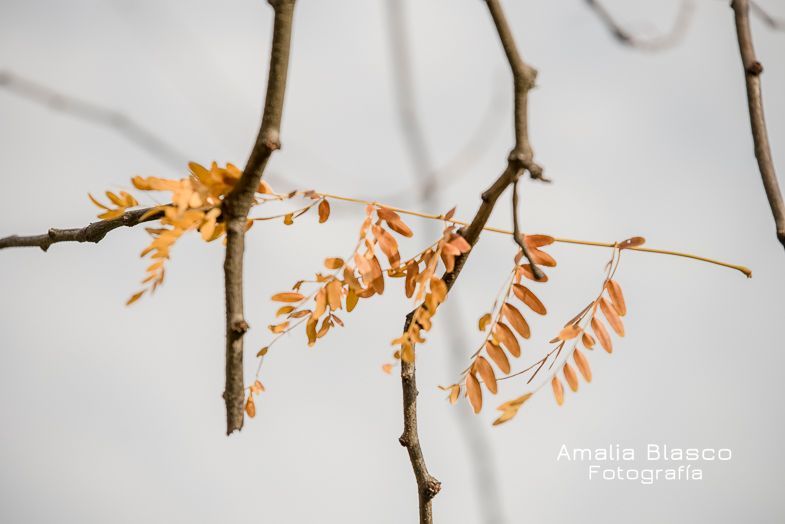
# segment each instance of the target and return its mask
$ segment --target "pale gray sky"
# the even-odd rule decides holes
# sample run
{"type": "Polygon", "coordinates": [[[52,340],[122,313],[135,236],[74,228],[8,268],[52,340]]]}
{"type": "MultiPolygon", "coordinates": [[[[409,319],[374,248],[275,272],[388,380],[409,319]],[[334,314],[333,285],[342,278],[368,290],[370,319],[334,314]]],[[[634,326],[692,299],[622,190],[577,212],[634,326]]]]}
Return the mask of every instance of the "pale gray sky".
{"type": "MultiPolygon", "coordinates": [[[[505,1],[523,56],[539,70],[538,87],[531,95],[531,142],[553,185],[524,184],[524,230],[606,242],[643,234],[652,247],[675,248],[750,266],[755,278],[682,259],[634,253],[625,256],[618,275],[628,298],[627,336],[611,357],[601,352],[589,356],[596,378],[558,408],[547,391],[533,399],[512,423],[491,429],[492,408],[477,417],[495,453],[508,522],[771,522],[785,519],[781,485],[785,432],[781,419],[783,257],[755,165],[731,12],[725,1],[701,0],[682,45],[655,55],[621,48],[580,1],[505,1]],[[733,449],[732,462],[704,465],[704,481],[655,483],[588,480],[587,465],[555,461],[561,444],[571,447],[631,446],[724,447],[733,449]]],[[[391,291],[347,316],[347,327],[308,349],[299,334],[281,342],[264,366],[266,391],[257,402],[257,417],[231,439],[224,436],[222,249],[190,237],[175,249],[166,285],[154,297],[124,308],[146,266],[137,256],[148,239],[142,229],[117,231],[97,245],[56,245],[49,251],[11,250],[1,253],[0,479],[0,519],[4,522],[413,522],[417,512],[415,484],[406,455],[397,441],[402,425],[399,381],[380,372],[409,303],[391,291]]],[[[0,68],[125,112],[172,142],[194,160],[244,163],[259,124],[272,14],[263,0],[225,2],[4,0],[0,6],[0,68]]],[[[290,80],[282,132],[284,148],[271,162],[270,171],[320,191],[380,198],[413,184],[395,113],[384,4],[370,0],[299,1],[296,11],[290,80]]],[[[0,155],[4,200],[0,236],[85,224],[95,216],[85,193],[126,187],[132,174],[174,175],[170,168],[114,134],[0,91],[0,155]]],[[[420,107],[428,141],[438,162],[448,160],[473,133],[507,72],[485,5],[475,0],[408,1],[420,107]]],[[[362,209],[346,206],[327,225],[259,223],[249,235],[247,255],[248,368],[255,366],[254,350],[270,339],[265,329],[275,308],[267,297],[318,269],[323,257],[341,255],[353,244],[362,209]]],[[[445,327],[437,325],[418,357],[421,437],[430,468],[445,486],[433,504],[438,522],[477,523],[479,507],[454,412],[435,385],[450,383],[445,327]]],[[[595,293],[608,253],[596,248],[557,246],[550,251],[560,261],[542,295],[551,313],[535,323],[521,368],[547,348],[546,340],[595,293]]],[[[508,237],[484,236],[450,298],[472,324],[466,331],[482,341],[471,326],[493,301],[515,250],[508,237]]],[[[763,88],[775,163],[785,171],[785,35],[753,21],[756,47],[764,65],[763,88]]],[[[496,138],[467,174],[444,189],[443,201],[458,205],[459,217],[472,216],[480,193],[501,171],[512,142],[509,118],[502,113],[496,138]]],[[[667,27],[679,3],[607,1],[620,20],[649,33],[667,27]]],[[[490,407],[525,390],[523,382],[508,381],[490,407]]],[[[490,222],[509,226],[509,205],[504,200],[490,222]]],[[[402,248],[417,249],[430,240],[416,237],[402,248]]],[[[779,2],[767,1],[772,13],[785,16],[779,2]]]]}

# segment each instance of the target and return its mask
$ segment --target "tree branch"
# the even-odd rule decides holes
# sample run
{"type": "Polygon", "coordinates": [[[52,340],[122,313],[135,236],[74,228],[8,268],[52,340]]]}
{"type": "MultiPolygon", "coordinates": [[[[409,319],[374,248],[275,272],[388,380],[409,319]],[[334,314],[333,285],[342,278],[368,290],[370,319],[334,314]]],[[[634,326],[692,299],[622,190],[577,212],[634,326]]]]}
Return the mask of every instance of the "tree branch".
{"type": "MultiPolygon", "coordinates": [[[[514,86],[514,115],[515,145],[509,155],[506,168],[494,183],[481,196],[482,202],[470,224],[459,232],[472,247],[477,243],[499,197],[524,172],[528,172],[532,178],[543,180],[543,170],[534,160],[528,136],[527,115],[527,104],[528,92],[534,85],[536,71],[525,63],[520,56],[499,0],[485,0],[512,71],[514,86]]],[[[442,484],[428,472],[419,441],[417,425],[415,363],[402,360],[401,364],[404,416],[404,430],[399,442],[407,448],[417,482],[420,505],[420,524],[432,524],[432,500],[439,491],[442,484]]],[[[471,251],[456,258],[453,271],[442,275],[448,291],[452,288],[468,257],[471,251]]],[[[414,310],[407,315],[403,331],[407,331],[414,314],[414,310]]]]}
{"type": "MultiPolygon", "coordinates": [[[[449,175],[451,183],[455,183],[457,171],[452,165],[465,169],[493,134],[486,128],[499,129],[494,109],[501,104],[493,100],[486,115],[484,124],[451,162],[446,165],[450,168],[434,169],[433,157],[427,143],[424,129],[417,110],[415,83],[405,17],[405,3],[400,0],[387,0],[395,92],[404,143],[416,176],[414,188],[405,190],[402,194],[410,197],[413,193],[424,207],[439,208],[440,172],[449,175]]],[[[504,521],[498,493],[497,477],[485,434],[468,410],[459,410],[457,414],[461,429],[459,433],[464,440],[474,472],[473,479],[476,485],[482,521],[489,523],[504,521]]],[[[438,493],[441,485],[427,470],[416,428],[416,390],[415,368],[411,365],[402,376],[404,419],[404,434],[399,440],[407,449],[417,483],[421,520],[432,521],[430,500],[438,493]]],[[[461,327],[460,310],[448,307],[444,312],[446,324],[452,326],[448,331],[450,356],[458,371],[466,356],[465,337],[461,327]]],[[[433,234],[438,235],[437,223],[430,224],[433,234]]]]}
{"type": "Polygon", "coordinates": [[[760,75],[763,71],[763,67],[757,59],[754,48],[749,19],[749,0],[732,0],[731,5],[734,12],[737,37],[745,79],[750,120],[754,146],[754,150],[764,187],[775,222],[777,236],[781,244],[785,247],[785,207],[776,174],[770,148],[763,107],[760,75]]]}
{"type": "Polygon", "coordinates": [[[30,236],[23,236],[13,235],[0,239],[0,249],[15,247],[38,247],[45,251],[54,243],[65,242],[88,242],[97,243],[103,239],[107,233],[120,227],[132,227],[145,222],[156,220],[162,216],[162,212],[153,213],[141,219],[152,208],[145,208],[126,212],[122,216],[109,220],[104,220],[92,223],[82,228],[62,229],[50,228],[46,234],[30,236]]]}
{"type": "Polygon", "coordinates": [[[533,260],[530,254],[527,246],[524,240],[524,237],[519,228],[518,205],[518,179],[513,180],[512,201],[513,238],[520,248],[522,253],[529,263],[531,267],[533,275],[536,280],[543,280],[545,276],[542,271],[533,260]]]}
{"type": "Polygon", "coordinates": [[[280,127],[289,60],[292,24],[295,0],[268,0],[274,10],[274,22],[265,105],[260,130],[241,178],[223,203],[222,208],[226,223],[226,253],[224,265],[226,309],[226,382],[223,396],[226,404],[227,426],[227,435],[243,427],[244,382],[243,371],[243,337],[249,326],[243,315],[243,272],[244,238],[248,213],[254,201],[254,196],[268,161],[273,152],[280,148],[280,127]]]}
{"type": "Polygon", "coordinates": [[[649,51],[657,51],[672,47],[680,42],[686,32],[694,8],[692,0],[683,0],[671,30],[662,36],[648,39],[643,39],[631,33],[622,27],[614,18],[604,5],[599,0],[585,0],[586,4],[593,10],[607,28],[613,37],[623,45],[649,51]]]}

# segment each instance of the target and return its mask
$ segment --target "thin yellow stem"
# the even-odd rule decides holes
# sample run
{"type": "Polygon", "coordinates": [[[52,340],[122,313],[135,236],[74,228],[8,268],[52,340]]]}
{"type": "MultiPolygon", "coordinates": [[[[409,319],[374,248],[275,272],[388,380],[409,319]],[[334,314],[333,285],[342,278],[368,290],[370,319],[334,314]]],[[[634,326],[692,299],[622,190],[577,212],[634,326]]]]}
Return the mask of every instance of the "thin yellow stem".
{"type": "MultiPolygon", "coordinates": [[[[361,204],[384,207],[403,214],[423,218],[443,221],[462,226],[469,226],[467,222],[451,218],[447,218],[442,214],[428,214],[387,205],[382,203],[324,193],[315,192],[314,194],[327,198],[361,204]]],[[[745,266],[728,263],[697,255],[675,251],[643,247],[631,247],[624,250],[661,254],[682,257],[700,261],[737,270],[749,278],[752,278],[752,271],[745,266]]],[[[612,248],[616,246],[616,242],[597,242],[554,237],[554,242],[588,246],[612,248]]],[[[512,231],[494,227],[488,226],[482,230],[508,235],[513,235],[512,231]]]]}

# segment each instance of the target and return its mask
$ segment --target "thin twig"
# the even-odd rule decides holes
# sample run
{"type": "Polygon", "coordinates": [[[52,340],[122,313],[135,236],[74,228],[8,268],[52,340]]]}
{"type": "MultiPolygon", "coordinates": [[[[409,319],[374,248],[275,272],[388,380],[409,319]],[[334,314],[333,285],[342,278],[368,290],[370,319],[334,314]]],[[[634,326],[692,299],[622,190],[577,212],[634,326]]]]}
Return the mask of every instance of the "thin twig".
{"type": "Polygon", "coordinates": [[[512,210],[513,232],[513,238],[520,248],[524,256],[530,264],[535,280],[539,281],[544,279],[545,275],[532,258],[530,253],[519,228],[518,205],[518,178],[513,182],[512,197],[512,210]]]}
{"type": "Polygon", "coordinates": [[[658,51],[672,47],[681,41],[688,27],[694,8],[692,0],[683,0],[681,4],[673,25],[670,31],[662,36],[645,39],[632,34],[621,25],[615,19],[603,4],[597,0],[585,0],[586,4],[592,9],[607,28],[613,37],[623,45],[649,51],[658,51]]]}
{"type": "Polygon", "coordinates": [[[749,0],[733,0],[731,4],[734,14],[737,37],[745,79],[748,105],[755,154],[765,190],[776,226],[776,234],[781,244],[785,247],[785,205],[779,186],[771,153],[764,113],[761,90],[761,81],[760,76],[763,71],[763,67],[756,57],[749,20],[749,0]]]}
{"type": "Polygon", "coordinates": [[[254,196],[268,161],[273,152],[280,148],[280,129],[289,60],[292,25],[295,0],[268,0],[274,10],[274,22],[265,105],[260,130],[242,176],[232,191],[223,202],[222,211],[226,221],[226,255],[224,265],[226,304],[226,384],[224,393],[227,415],[227,435],[242,428],[244,395],[243,374],[243,337],[249,326],[244,318],[243,307],[243,276],[244,238],[248,213],[254,202],[254,196]]]}
{"type": "Polygon", "coordinates": [[[10,71],[0,71],[0,87],[11,93],[63,113],[113,130],[148,153],[174,169],[183,169],[187,163],[187,157],[162,138],[123,113],[82,99],[61,93],[51,88],[32,81],[10,71]]]}

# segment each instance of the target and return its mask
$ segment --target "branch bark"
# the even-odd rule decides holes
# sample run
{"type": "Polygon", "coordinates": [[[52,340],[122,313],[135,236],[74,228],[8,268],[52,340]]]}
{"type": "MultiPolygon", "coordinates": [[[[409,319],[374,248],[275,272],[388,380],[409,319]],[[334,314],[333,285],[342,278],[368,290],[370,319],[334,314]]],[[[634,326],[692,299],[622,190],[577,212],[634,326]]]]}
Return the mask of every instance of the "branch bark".
{"type": "Polygon", "coordinates": [[[223,396],[226,403],[227,435],[243,427],[244,382],[243,371],[243,337],[249,326],[244,317],[243,292],[243,270],[244,244],[247,216],[254,201],[254,196],[269,159],[273,152],[280,149],[280,129],[289,60],[292,24],[295,0],[268,0],[274,10],[274,21],[267,89],[261,127],[242,176],[232,191],[225,199],[222,206],[222,212],[226,222],[226,252],[224,266],[226,312],[226,382],[223,396]]]}
{"type": "Polygon", "coordinates": [[[146,208],[127,212],[121,216],[114,219],[95,222],[81,228],[62,229],[50,228],[46,234],[27,236],[13,235],[0,239],[0,249],[15,247],[38,247],[45,251],[54,243],[65,242],[86,242],[97,243],[103,239],[107,233],[120,227],[132,227],[145,222],[156,220],[161,217],[162,213],[158,212],[149,215],[142,220],[143,215],[152,208],[146,208]]]}
{"type": "MultiPolygon", "coordinates": [[[[514,116],[515,144],[509,155],[506,168],[493,184],[482,194],[480,207],[467,227],[459,232],[472,247],[476,244],[499,198],[506,189],[517,180],[524,171],[534,179],[544,180],[542,168],[534,161],[532,148],[529,141],[527,114],[528,93],[534,86],[537,71],[525,63],[518,52],[512,33],[499,0],[485,0],[512,72],[514,88],[514,116]]],[[[407,449],[418,485],[420,524],[429,524],[433,522],[432,511],[432,500],[441,488],[441,483],[428,472],[420,444],[418,434],[416,398],[418,394],[416,382],[416,369],[414,361],[408,363],[402,360],[401,370],[404,416],[404,430],[399,442],[407,449]]],[[[453,272],[445,273],[442,277],[449,291],[456,281],[471,251],[456,258],[453,272]]],[[[414,314],[414,310],[407,315],[403,331],[407,331],[414,314]]]]}
{"type": "MultiPolygon", "coordinates": [[[[454,168],[434,169],[433,157],[426,141],[426,134],[417,110],[415,82],[405,16],[405,3],[400,0],[387,0],[395,90],[404,141],[416,178],[415,191],[408,190],[403,194],[415,193],[424,208],[439,209],[440,172],[450,175],[450,183],[455,183],[457,172],[454,168]]],[[[489,524],[505,521],[498,491],[497,473],[486,435],[469,410],[461,409],[456,414],[460,427],[459,434],[465,443],[474,473],[472,477],[477,489],[481,521],[489,524]]],[[[401,443],[416,441],[416,445],[407,446],[411,462],[419,464],[414,470],[418,486],[419,505],[421,512],[431,508],[426,499],[434,497],[440,488],[440,483],[427,472],[416,429],[416,391],[415,368],[411,365],[402,376],[402,381],[412,381],[403,390],[405,428],[401,443]],[[406,419],[415,422],[407,426],[406,419]]],[[[466,338],[459,309],[446,306],[443,311],[445,324],[451,327],[447,331],[450,358],[456,373],[460,372],[467,354],[466,338]]],[[[456,164],[465,169],[486,140],[493,135],[487,128],[499,129],[498,119],[493,118],[495,103],[491,105],[485,119],[487,123],[467,144],[455,158],[461,160],[456,164]]],[[[438,222],[429,222],[428,234],[439,235],[438,222]]],[[[421,515],[421,519],[432,519],[432,515],[421,515]]]]}
{"type": "Polygon", "coordinates": [[[745,79],[749,114],[755,154],[765,190],[776,226],[777,238],[785,248],[785,206],[778,182],[770,148],[763,107],[760,76],[763,71],[763,66],[758,60],[755,53],[749,19],[749,0],[733,0],[731,4],[734,14],[737,37],[745,79]]]}

